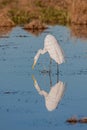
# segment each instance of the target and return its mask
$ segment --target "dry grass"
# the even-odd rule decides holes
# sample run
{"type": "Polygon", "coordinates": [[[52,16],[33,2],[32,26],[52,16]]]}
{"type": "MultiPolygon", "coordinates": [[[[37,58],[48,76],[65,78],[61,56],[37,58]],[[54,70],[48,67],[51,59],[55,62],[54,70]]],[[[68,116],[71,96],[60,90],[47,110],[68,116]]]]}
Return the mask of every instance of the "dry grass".
{"type": "Polygon", "coordinates": [[[5,13],[6,13],[7,10],[7,15],[8,15],[10,11],[10,13],[9,17],[17,24],[22,24],[32,21],[30,20],[38,19],[49,24],[49,23],[64,24],[71,23],[69,22],[76,24],[87,24],[87,0],[0,0],[0,12],[2,12],[2,8],[5,13]],[[12,12],[13,14],[13,15],[11,14],[12,12]],[[22,13],[23,11],[23,15],[22,13]]]}
{"type": "MultiPolygon", "coordinates": [[[[70,11],[70,18],[72,23],[79,24],[87,24],[87,0],[69,0],[69,3],[68,11],[70,11]]],[[[68,1],[68,0],[67,0],[67,1],[68,1]]]]}
{"type": "Polygon", "coordinates": [[[71,35],[77,37],[86,39],[84,38],[87,38],[87,26],[85,25],[73,25],[73,24],[70,26],[71,30],[71,35]]]}

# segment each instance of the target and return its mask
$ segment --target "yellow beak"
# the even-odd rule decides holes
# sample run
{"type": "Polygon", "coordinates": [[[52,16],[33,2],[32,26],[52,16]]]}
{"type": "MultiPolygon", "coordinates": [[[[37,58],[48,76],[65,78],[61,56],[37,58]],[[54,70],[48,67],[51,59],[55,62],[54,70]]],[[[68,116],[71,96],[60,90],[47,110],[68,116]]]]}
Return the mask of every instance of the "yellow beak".
{"type": "Polygon", "coordinates": [[[36,80],[33,74],[32,77],[32,78],[34,82],[34,84],[36,84],[36,80]]]}
{"type": "Polygon", "coordinates": [[[35,60],[32,66],[32,68],[33,70],[36,64],[36,61],[35,60]]]}

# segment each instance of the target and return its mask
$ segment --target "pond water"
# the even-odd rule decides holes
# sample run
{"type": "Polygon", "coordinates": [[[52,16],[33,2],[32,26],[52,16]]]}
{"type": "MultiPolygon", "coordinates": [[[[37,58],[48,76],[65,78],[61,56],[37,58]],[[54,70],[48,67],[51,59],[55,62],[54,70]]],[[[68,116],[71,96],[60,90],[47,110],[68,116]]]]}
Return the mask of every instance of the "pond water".
{"type": "Polygon", "coordinates": [[[78,123],[73,125],[66,123],[67,119],[73,116],[77,116],[79,118],[87,116],[87,39],[76,38],[71,36],[71,32],[68,27],[58,26],[53,26],[55,27],[50,26],[49,28],[37,36],[33,35],[33,34],[28,32],[20,27],[16,27],[7,32],[10,33],[4,34],[1,30],[0,37],[0,130],[32,130],[36,129],[40,130],[43,129],[51,130],[55,129],[64,130],[64,129],[69,130],[87,130],[87,125],[78,123]],[[32,70],[33,59],[36,53],[39,49],[44,47],[44,43],[43,43],[45,36],[49,33],[53,34],[59,42],[64,51],[66,60],[64,64],[59,65],[59,74],[57,74],[57,67],[56,63],[52,60],[51,69],[51,74],[49,75],[50,58],[48,53],[41,55],[34,70],[32,70]],[[40,90],[44,90],[45,92],[49,93],[52,87],[53,87],[60,82],[64,85],[63,95],[56,107],[55,106],[53,110],[49,111],[46,105],[46,99],[39,93],[37,88],[35,88],[33,80],[32,75],[38,83],[40,90]]]}

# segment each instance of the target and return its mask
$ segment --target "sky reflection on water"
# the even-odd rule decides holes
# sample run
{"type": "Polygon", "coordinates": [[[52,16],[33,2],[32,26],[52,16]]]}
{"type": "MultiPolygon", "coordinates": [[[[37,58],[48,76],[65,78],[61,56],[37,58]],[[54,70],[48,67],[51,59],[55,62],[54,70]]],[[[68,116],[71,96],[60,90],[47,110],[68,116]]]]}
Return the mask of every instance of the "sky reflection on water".
{"type": "MultiPolygon", "coordinates": [[[[87,80],[87,40],[83,40],[78,38],[75,38],[71,37],[70,31],[68,28],[60,26],[53,26],[55,27],[50,27],[42,33],[37,37],[19,27],[13,28],[13,30],[9,33],[7,38],[2,37],[1,39],[0,37],[0,129],[3,130],[7,129],[8,130],[20,130],[18,129],[25,130],[23,129],[29,130],[29,129],[33,130],[37,128],[38,130],[43,129],[59,129],[63,130],[65,129],[70,130],[68,129],[74,130],[72,129],[81,130],[85,130],[87,129],[87,125],[82,125],[78,124],[74,126],[68,125],[65,123],[66,119],[72,116],[72,115],[76,115],[80,117],[83,116],[87,116],[87,80]],[[59,80],[66,84],[67,88],[64,94],[64,96],[60,102],[60,103],[56,109],[50,112],[46,109],[43,97],[38,94],[33,84],[32,75],[34,75],[37,79],[40,84],[42,90],[49,92],[50,87],[48,87],[50,83],[50,79],[49,75],[44,75],[43,70],[49,70],[49,65],[50,61],[49,56],[48,54],[43,55],[38,61],[37,65],[34,71],[33,69],[32,71],[31,67],[33,63],[33,58],[35,55],[38,49],[43,48],[44,44],[43,45],[44,38],[48,33],[48,32],[52,34],[56,37],[64,51],[66,58],[66,62],[63,64],[59,66],[59,80]]],[[[57,71],[56,64],[53,60],[52,63],[52,83],[54,86],[57,82],[57,71]]]]}

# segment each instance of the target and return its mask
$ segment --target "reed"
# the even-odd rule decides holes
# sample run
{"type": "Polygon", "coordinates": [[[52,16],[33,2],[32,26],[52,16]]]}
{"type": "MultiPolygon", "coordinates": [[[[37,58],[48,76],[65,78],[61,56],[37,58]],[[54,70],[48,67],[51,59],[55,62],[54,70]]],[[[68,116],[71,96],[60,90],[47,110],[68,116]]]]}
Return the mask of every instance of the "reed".
{"type": "Polygon", "coordinates": [[[11,18],[14,22],[15,23],[19,25],[20,24],[21,25],[29,22],[30,20],[30,16],[29,12],[23,11],[25,10],[12,9],[8,12],[10,18],[11,18]]]}
{"type": "Polygon", "coordinates": [[[12,20],[17,24],[23,24],[28,23],[33,20],[37,19],[48,24],[73,24],[71,23],[78,24],[87,24],[87,0],[12,0],[14,1],[8,0],[0,0],[0,9],[4,8],[5,11],[5,7],[6,8],[8,12],[7,13],[12,20]]]}
{"type": "Polygon", "coordinates": [[[68,12],[61,9],[57,9],[53,8],[53,9],[50,7],[46,7],[48,8],[41,8],[40,13],[41,11],[40,18],[39,16],[40,21],[44,22],[48,24],[51,23],[55,24],[59,23],[60,24],[64,24],[69,23],[69,19],[70,21],[68,12]]]}
{"type": "Polygon", "coordinates": [[[70,6],[68,7],[68,11],[70,11],[70,18],[72,23],[79,24],[87,24],[87,1],[85,0],[71,0],[73,1],[70,0],[70,6]]]}

